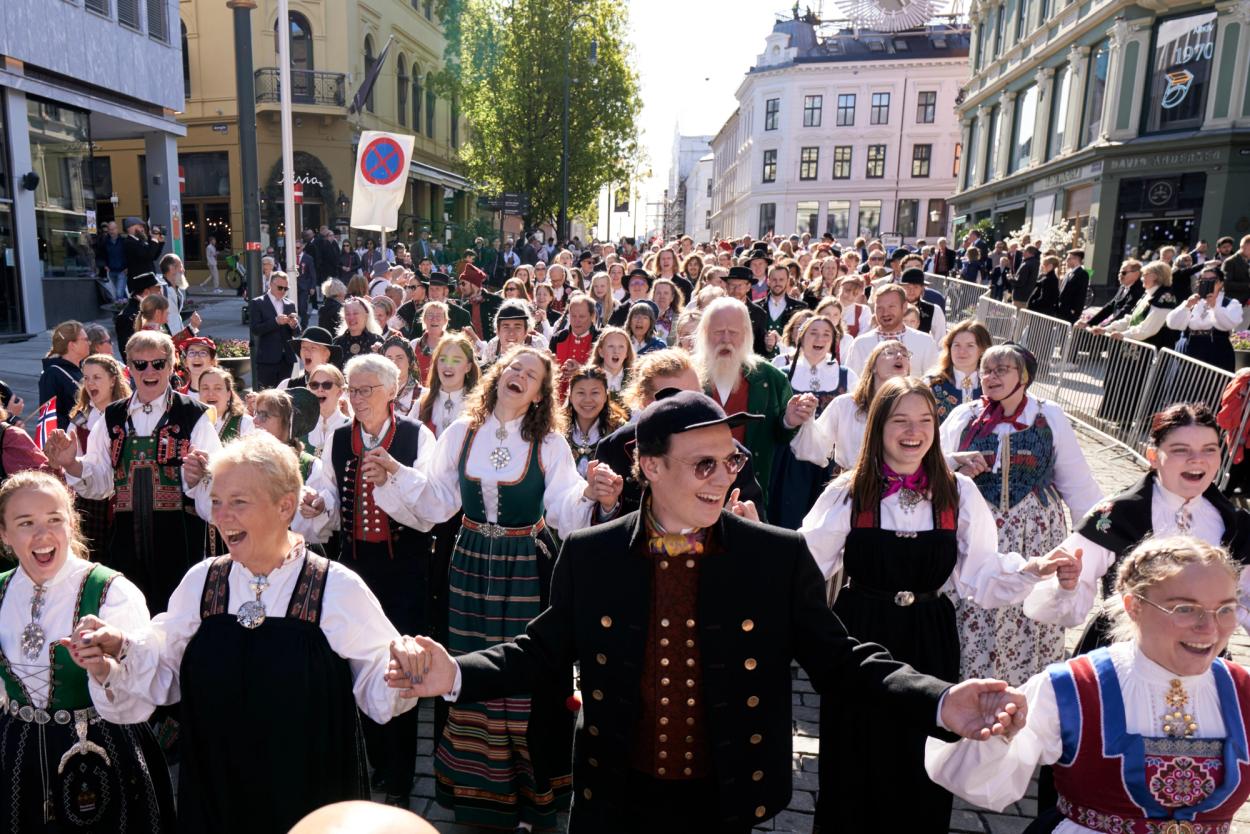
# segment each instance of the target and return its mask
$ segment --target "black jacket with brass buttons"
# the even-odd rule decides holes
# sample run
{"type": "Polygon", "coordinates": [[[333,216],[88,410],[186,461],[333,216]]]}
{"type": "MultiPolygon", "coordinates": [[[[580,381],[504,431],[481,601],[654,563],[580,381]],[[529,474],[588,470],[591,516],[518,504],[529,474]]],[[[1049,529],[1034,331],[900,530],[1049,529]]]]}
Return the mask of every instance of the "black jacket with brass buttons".
{"type": "MultiPolygon", "coordinates": [[[[801,535],[722,512],[714,537],[721,546],[707,556],[700,571],[698,622],[707,729],[720,803],[707,811],[726,825],[751,824],[772,817],[788,805],[792,787],[791,661],[800,662],[817,691],[848,690],[894,699],[898,719],[922,733],[934,731],[939,699],[947,684],[893,660],[880,646],[855,642],[827,606],[823,579],[801,535]]],[[[574,746],[574,798],[569,834],[624,832],[621,813],[631,800],[625,789],[630,747],[638,736],[639,689],[654,559],[644,555],[645,528],[637,511],[612,522],[573,533],[565,541],[552,578],[551,605],[514,641],[457,658],[463,675],[460,700],[472,702],[528,692],[542,681],[566,677],[574,661],[580,662],[583,709],[574,746]]]]}

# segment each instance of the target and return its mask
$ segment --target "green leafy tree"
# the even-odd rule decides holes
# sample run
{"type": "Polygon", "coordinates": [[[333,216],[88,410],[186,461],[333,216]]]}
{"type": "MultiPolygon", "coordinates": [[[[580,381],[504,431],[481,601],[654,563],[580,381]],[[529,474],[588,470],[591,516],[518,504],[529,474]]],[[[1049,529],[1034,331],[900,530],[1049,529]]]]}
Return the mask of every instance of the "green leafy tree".
{"type": "Polygon", "coordinates": [[[442,11],[447,41],[446,65],[437,82],[442,94],[456,99],[471,128],[460,152],[469,179],[480,184],[484,193],[523,192],[530,194],[531,213],[523,219],[528,227],[557,216],[561,197],[561,157],[564,78],[567,65],[570,88],[569,129],[569,216],[589,214],[604,183],[625,181],[636,168],[639,151],[636,118],[640,109],[637,74],[632,66],[630,46],[622,36],[629,31],[625,4],[610,0],[445,0],[442,11]],[[597,41],[596,60],[591,62],[591,40],[597,41]]]}

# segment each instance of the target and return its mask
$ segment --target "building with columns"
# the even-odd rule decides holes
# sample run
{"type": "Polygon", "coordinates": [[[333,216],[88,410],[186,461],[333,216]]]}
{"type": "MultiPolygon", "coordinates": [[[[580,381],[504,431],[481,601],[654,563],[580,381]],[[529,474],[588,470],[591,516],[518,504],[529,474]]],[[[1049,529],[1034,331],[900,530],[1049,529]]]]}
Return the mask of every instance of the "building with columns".
{"type": "Polygon", "coordinates": [[[1146,257],[1168,243],[1207,241],[1250,233],[1250,30],[1250,0],[1189,3],[1165,0],[974,0],[971,10],[973,78],[962,93],[959,111],[966,160],[952,204],[958,228],[989,218],[1000,236],[1025,227],[1036,233],[1066,219],[1085,248],[1096,286],[1113,284],[1119,264],[1126,257],[1146,257]]]}
{"type": "Polygon", "coordinates": [[[961,154],[959,128],[955,113],[956,99],[968,78],[969,29],[962,23],[939,24],[890,33],[825,23],[799,14],[776,23],[763,50],[737,90],[738,107],[712,139],[714,185],[708,234],[716,236],[810,233],[815,236],[828,232],[844,243],[860,236],[896,235],[899,243],[912,243],[945,235],[949,216],[947,198],[955,189],[961,154]]]}
{"type": "Polygon", "coordinates": [[[151,223],[167,227],[179,211],[177,140],[186,133],[174,115],[183,108],[183,88],[174,69],[181,63],[177,0],[117,3],[100,0],[69,2],[42,0],[4,0],[0,40],[0,235],[0,337],[36,333],[69,318],[95,320],[104,297],[97,288],[92,236],[113,206],[110,191],[97,181],[94,151],[100,141],[123,138],[142,150],[148,161],[151,223]]]}

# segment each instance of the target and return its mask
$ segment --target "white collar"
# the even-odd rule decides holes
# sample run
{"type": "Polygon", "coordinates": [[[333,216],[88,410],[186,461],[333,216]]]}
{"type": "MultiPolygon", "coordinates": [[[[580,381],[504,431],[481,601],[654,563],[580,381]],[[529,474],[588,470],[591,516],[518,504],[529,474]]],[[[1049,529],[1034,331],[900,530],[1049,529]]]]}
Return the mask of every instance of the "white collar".
{"type": "MultiPolygon", "coordinates": [[[[168,392],[159,396],[149,404],[151,407],[150,414],[164,414],[168,392]]],[[[130,414],[145,413],[144,408],[145,404],[141,402],[136,394],[129,399],[128,411],[130,414]]]]}
{"type": "Polygon", "coordinates": [[[1184,676],[1172,672],[1150,658],[1143,652],[1139,643],[1135,639],[1133,643],[1132,666],[1132,676],[1151,684],[1167,686],[1174,680],[1179,680],[1184,687],[1192,694],[1192,687],[1202,685],[1210,676],[1210,668],[1206,671],[1197,675],[1184,676]]]}
{"type": "MultiPolygon", "coordinates": [[[[43,584],[45,589],[49,590],[65,581],[83,567],[89,567],[89,563],[70,553],[53,577],[43,584]]],[[[19,577],[30,584],[32,588],[36,585],[32,577],[27,574],[24,568],[19,568],[15,575],[15,579],[19,577]]]]}
{"type": "MultiPolygon", "coordinates": [[[[1172,492],[1163,486],[1161,480],[1156,473],[1153,486],[1154,490],[1153,499],[1160,502],[1170,512],[1174,512],[1182,507],[1186,503],[1186,499],[1172,492]]],[[[1196,502],[1204,500],[1200,494],[1187,502],[1192,506],[1196,502]]]]}
{"type": "Polygon", "coordinates": [[[979,376],[979,372],[975,371],[968,373],[963,372],[953,368],[954,374],[954,381],[957,388],[962,388],[965,379],[971,379],[973,388],[978,387],[980,383],[979,376]]]}
{"type": "Polygon", "coordinates": [[[362,422],[361,426],[361,432],[363,437],[371,444],[375,444],[387,434],[391,426],[391,419],[387,418],[382,425],[377,435],[370,434],[364,427],[362,422]]]}

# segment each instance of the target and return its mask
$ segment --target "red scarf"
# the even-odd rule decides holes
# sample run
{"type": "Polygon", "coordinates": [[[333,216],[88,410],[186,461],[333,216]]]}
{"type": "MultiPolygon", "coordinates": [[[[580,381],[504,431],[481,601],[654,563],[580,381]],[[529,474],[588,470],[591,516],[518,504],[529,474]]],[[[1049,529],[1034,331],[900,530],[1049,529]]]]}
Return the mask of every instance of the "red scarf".
{"type": "MultiPolygon", "coordinates": [[[[993,401],[987,396],[981,397],[982,410],[979,416],[973,420],[965,432],[959,451],[967,451],[975,441],[993,434],[997,425],[1008,423],[1017,431],[1026,429],[1027,425],[1019,421],[1028,401],[1026,394],[1013,414],[1007,416],[1001,401],[993,401]]],[[[1022,385],[1018,384],[1007,397],[1013,395],[1022,385]]]]}

